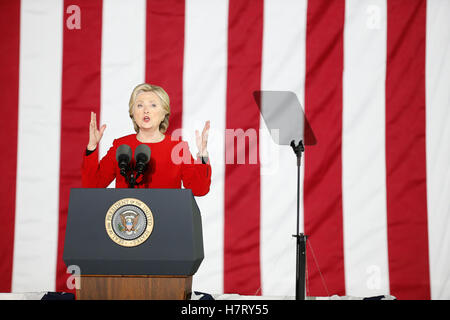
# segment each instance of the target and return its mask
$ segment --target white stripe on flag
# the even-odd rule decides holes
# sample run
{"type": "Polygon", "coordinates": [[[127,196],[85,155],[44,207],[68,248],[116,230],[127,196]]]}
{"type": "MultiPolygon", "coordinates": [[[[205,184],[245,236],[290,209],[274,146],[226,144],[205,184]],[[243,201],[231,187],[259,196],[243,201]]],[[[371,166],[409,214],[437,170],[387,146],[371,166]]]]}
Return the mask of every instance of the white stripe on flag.
{"type": "MultiPolygon", "coordinates": [[[[261,200],[261,259],[262,295],[295,296],[296,240],[291,236],[296,233],[297,170],[296,157],[290,146],[279,146],[273,142],[262,116],[260,126],[261,200]]],[[[264,21],[261,90],[270,90],[293,91],[304,106],[306,14],[306,0],[298,1],[284,1],[266,0],[264,4],[264,21]]],[[[303,209],[300,213],[300,232],[303,232],[303,209]]],[[[301,179],[303,182],[303,161],[301,171],[301,179]]],[[[303,194],[302,186],[299,194],[303,194]]],[[[300,197],[300,203],[304,203],[300,197]]]]}
{"type": "MultiPolygon", "coordinates": [[[[134,132],[133,124],[128,115],[128,104],[132,91],[136,85],[145,82],[145,70],[146,0],[136,0],[132,4],[118,0],[104,0],[103,3],[101,77],[101,115],[96,117],[100,125],[107,124],[107,128],[100,143],[100,158],[104,156],[111,146],[114,139],[134,132]]],[[[88,119],[86,119],[86,130],[88,130],[88,119]]],[[[116,185],[113,181],[111,186],[116,185]]]]}
{"type": "Polygon", "coordinates": [[[446,0],[427,1],[426,66],[426,123],[427,171],[428,226],[430,266],[431,299],[449,299],[450,295],[450,208],[449,204],[450,186],[450,93],[449,89],[450,79],[450,2],[446,0]]]}
{"type": "Polygon", "coordinates": [[[189,143],[191,153],[195,157],[197,150],[195,139],[195,130],[202,131],[206,120],[211,120],[211,126],[208,143],[208,150],[212,166],[212,176],[211,189],[207,196],[195,198],[202,213],[203,233],[205,257],[198,271],[193,279],[193,290],[215,293],[223,293],[223,283],[224,191],[225,128],[226,100],[228,11],[228,1],[213,0],[215,1],[186,1],[185,36],[184,65],[183,76],[183,115],[182,119],[183,139],[189,143]]]}
{"type": "Polygon", "coordinates": [[[385,141],[385,115],[386,29],[386,0],[347,0],[344,36],[344,62],[345,70],[343,80],[343,115],[342,160],[344,243],[346,294],[356,296],[371,296],[389,293],[389,283],[387,249],[385,141]]]}
{"type": "Polygon", "coordinates": [[[15,231],[12,292],[55,290],[55,277],[58,235],[59,168],[60,152],[60,121],[62,58],[62,33],[63,11],[62,2],[57,0],[49,1],[23,0],[21,6],[20,59],[18,152],[15,231]]]}

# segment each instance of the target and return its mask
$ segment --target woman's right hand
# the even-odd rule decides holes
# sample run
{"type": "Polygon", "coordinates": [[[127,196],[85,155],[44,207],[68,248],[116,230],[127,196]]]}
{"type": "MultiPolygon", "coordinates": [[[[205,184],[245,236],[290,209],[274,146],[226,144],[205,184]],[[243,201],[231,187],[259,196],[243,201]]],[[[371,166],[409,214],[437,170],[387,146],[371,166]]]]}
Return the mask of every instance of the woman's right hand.
{"type": "Polygon", "coordinates": [[[87,148],[88,150],[92,151],[96,149],[98,144],[100,141],[106,128],[106,124],[102,125],[99,131],[97,127],[96,113],[92,112],[91,113],[91,119],[89,127],[89,142],[87,148]]]}

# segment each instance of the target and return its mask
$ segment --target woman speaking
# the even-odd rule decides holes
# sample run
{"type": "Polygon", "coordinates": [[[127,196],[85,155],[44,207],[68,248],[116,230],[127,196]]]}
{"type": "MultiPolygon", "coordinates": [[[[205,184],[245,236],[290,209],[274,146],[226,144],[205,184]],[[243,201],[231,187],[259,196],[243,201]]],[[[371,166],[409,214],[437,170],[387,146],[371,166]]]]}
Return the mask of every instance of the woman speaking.
{"type": "MultiPolygon", "coordinates": [[[[131,134],[114,140],[113,144],[105,156],[98,163],[98,145],[106,128],[106,124],[97,129],[96,114],[91,112],[91,119],[89,129],[89,142],[83,158],[82,169],[82,187],[87,188],[105,188],[116,178],[116,188],[125,188],[129,186],[125,177],[121,175],[116,156],[116,149],[123,144],[130,146],[133,153],[137,146],[144,144],[150,147],[151,155],[144,174],[139,176],[136,181],[138,188],[179,188],[184,187],[191,190],[195,196],[202,196],[208,193],[211,181],[211,168],[208,158],[207,143],[210,124],[207,120],[201,135],[196,130],[196,142],[198,149],[197,160],[193,159],[186,142],[182,141],[173,141],[170,135],[165,134],[169,125],[170,109],[170,101],[168,95],[161,87],[144,83],[137,86],[132,92],[129,103],[129,115],[133,123],[136,134],[131,134]]],[[[131,160],[130,166],[135,166],[134,160],[131,160]]]]}

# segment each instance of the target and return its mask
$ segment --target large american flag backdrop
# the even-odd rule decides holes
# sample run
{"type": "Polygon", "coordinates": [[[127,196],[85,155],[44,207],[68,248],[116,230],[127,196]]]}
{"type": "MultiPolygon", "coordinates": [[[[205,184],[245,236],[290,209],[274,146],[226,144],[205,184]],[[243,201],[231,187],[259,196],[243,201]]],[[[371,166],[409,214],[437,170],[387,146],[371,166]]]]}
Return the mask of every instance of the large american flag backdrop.
{"type": "Polygon", "coordinates": [[[300,197],[300,230],[308,235],[306,292],[308,296],[350,295],[355,296],[393,295],[399,299],[450,299],[450,0],[136,0],[132,1],[116,0],[0,0],[0,128],[1,132],[0,193],[0,292],[69,291],[66,279],[70,276],[62,259],[70,188],[81,187],[80,160],[87,144],[90,111],[97,112],[100,124],[108,124],[99,149],[103,156],[116,138],[134,132],[127,111],[130,94],[135,85],[146,82],[163,86],[171,98],[170,132],[180,127],[195,156],[195,129],[201,130],[206,120],[210,120],[209,150],[213,171],[211,189],[207,196],[196,198],[202,213],[205,258],[193,281],[193,290],[211,293],[236,293],[244,295],[293,296],[295,291],[295,249],[297,182],[295,155],[289,147],[274,144],[251,95],[256,90],[278,90],[295,92],[318,141],[315,146],[307,146],[302,159],[300,197]],[[257,133],[243,147],[226,141],[226,129],[257,133]],[[246,152],[245,163],[225,162],[228,153],[246,152]],[[257,161],[248,161],[255,150],[257,161]]]}

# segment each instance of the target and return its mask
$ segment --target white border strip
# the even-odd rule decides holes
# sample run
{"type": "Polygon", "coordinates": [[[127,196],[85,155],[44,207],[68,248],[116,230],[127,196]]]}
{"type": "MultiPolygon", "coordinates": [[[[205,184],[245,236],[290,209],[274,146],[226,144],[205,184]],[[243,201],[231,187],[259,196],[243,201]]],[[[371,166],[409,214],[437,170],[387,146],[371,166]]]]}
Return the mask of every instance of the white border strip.
{"type": "Polygon", "coordinates": [[[427,158],[427,185],[428,219],[431,295],[432,299],[450,299],[450,207],[449,203],[450,187],[450,93],[449,89],[450,81],[450,2],[446,0],[428,0],[427,5],[426,58],[426,136],[427,158]]]}
{"type": "Polygon", "coordinates": [[[16,200],[15,235],[12,286],[12,292],[51,291],[55,290],[58,235],[59,189],[60,135],[62,56],[63,7],[62,1],[22,0],[21,7],[19,104],[18,154],[16,200]]]}
{"type": "Polygon", "coordinates": [[[387,15],[386,0],[347,0],[344,36],[343,116],[342,145],[343,217],[346,294],[354,296],[370,296],[389,294],[389,286],[387,240],[385,147],[385,91],[387,15]]]}
{"type": "MultiPolygon", "coordinates": [[[[292,235],[296,233],[297,191],[297,174],[296,157],[290,146],[281,146],[274,144],[262,117],[260,123],[260,138],[261,188],[261,231],[260,242],[262,289],[261,294],[273,296],[295,296],[296,260],[296,242],[292,235]]],[[[286,1],[266,0],[264,4],[264,21],[261,90],[270,90],[291,91],[296,94],[302,106],[304,105],[306,22],[307,1],[286,1]]],[[[303,204],[303,161],[301,171],[301,178],[300,203],[303,204]]],[[[301,204],[299,232],[303,232],[303,207],[301,204]]]]}
{"type": "Polygon", "coordinates": [[[210,120],[211,126],[208,143],[208,149],[212,167],[212,179],[210,191],[206,196],[195,198],[202,213],[203,233],[205,258],[193,280],[193,290],[204,292],[219,293],[223,292],[224,209],[225,137],[227,65],[228,9],[228,1],[215,0],[211,1],[197,1],[186,1],[184,69],[183,78],[183,139],[189,143],[191,153],[196,157],[197,149],[195,141],[195,130],[202,131],[206,120],[210,120]]]}

